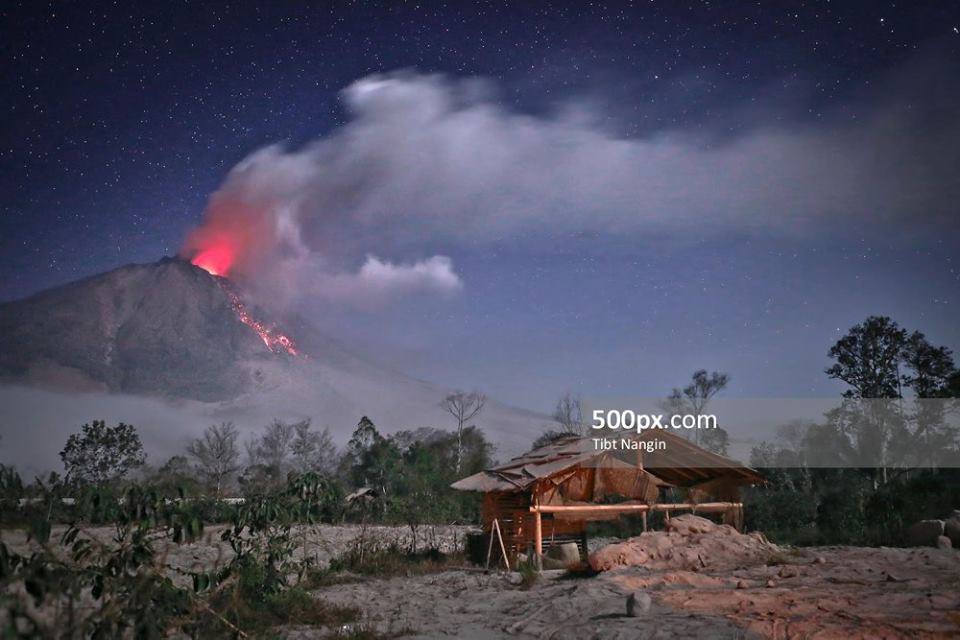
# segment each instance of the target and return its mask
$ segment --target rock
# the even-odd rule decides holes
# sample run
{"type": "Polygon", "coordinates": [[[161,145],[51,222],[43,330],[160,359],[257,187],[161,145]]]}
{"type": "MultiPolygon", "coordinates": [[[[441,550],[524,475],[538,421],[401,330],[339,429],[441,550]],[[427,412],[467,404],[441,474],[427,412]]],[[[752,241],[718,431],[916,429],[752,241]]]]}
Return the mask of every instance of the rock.
{"type": "Polygon", "coordinates": [[[572,566],[578,566],[581,562],[581,556],[577,543],[565,543],[556,546],[550,547],[547,552],[547,557],[560,563],[564,568],[572,566]]]}
{"type": "Polygon", "coordinates": [[[954,547],[950,538],[944,535],[940,535],[937,539],[936,545],[938,549],[950,549],[954,547]]]}
{"type": "Polygon", "coordinates": [[[950,539],[954,548],[960,548],[960,511],[955,510],[944,523],[944,535],[950,539]]]}
{"type": "Polygon", "coordinates": [[[744,589],[748,588],[748,583],[744,580],[738,580],[736,584],[736,589],[744,589]]]}
{"type": "Polygon", "coordinates": [[[777,583],[773,580],[771,579],[766,582],[766,587],[771,588],[777,587],[777,583]]]}
{"type": "Polygon", "coordinates": [[[697,516],[683,515],[671,519],[667,531],[655,531],[647,532],[623,542],[611,544],[594,551],[589,557],[590,566],[596,571],[605,571],[624,566],[640,566],[653,570],[681,570],[690,571],[728,569],[762,563],[780,548],[758,537],[739,533],[728,525],[719,525],[697,516]]]}
{"type": "Polygon", "coordinates": [[[922,520],[909,527],[906,532],[906,541],[909,546],[936,546],[938,538],[944,534],[944,520],[922,520]]]}
{"type": "Polygon", "coordinates": [[[665,529],[670,532],[680,533],[685,535],[698,534],[705,534],[712,533],[722,526],[715,523],[705,518],[691,514],[685,514],[670,519],[665,525],[665,529]]]}
{"type": "Polygon", "coordinates": [[[652,604],[652,599],[648,594],[642,591],[635,591],[628,596],[626,603],[626,612],[629,617],[639,617],[648,613],[652,604]]]}
{"type": "Polygon", "coordinates": [[[816,564],[825,564],[826,560],[823,556],[817,556],[814,560],[815,565],[816,564]]]}
{"type": "Polygon", "coordinates": [[[777,574],[781,578],[788,578],[795,577],[799,574],[798,570],[794,567],[790,566],[782,566],[777,574]]]}

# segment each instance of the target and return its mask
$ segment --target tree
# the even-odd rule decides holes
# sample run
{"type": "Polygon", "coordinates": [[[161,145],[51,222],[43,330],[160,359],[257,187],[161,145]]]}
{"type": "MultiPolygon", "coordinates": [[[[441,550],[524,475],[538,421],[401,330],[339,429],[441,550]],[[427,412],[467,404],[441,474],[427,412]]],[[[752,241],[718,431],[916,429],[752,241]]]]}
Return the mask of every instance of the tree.
{"type": "Polygon", "coordinates": [[[951,350],[945,347],[933,347],[921,332],[916,331],[909,336],[904,346],[902,357],[906,372],[902,376],[902,383],[913,390],[919,400],[914,402],[915,410],[912,417],[916,425],[915,431],[901,449],[905,451],[915,450],[919,455],[919,462],[934,466],[941,462],[945,454],[956,450],[956,429],[947,423],[948,401],[938,399],[951,397],[951,378],[957,376],[951,350]]]}
{"type": "Polygon", "coordinates": [[[907,332],[888,317],[870,316],[862,323],[854,326],[830,348],[828,355],[837,362],[825,370],[829,377],[843,381],[851,387],[843,393],[845,397],[872,398],[901,398],[901,384],[899,365],[907,340],[907,332]]]}
{"type": "Polygon", "coordinates": [[[690,404],[694,415],[701,416],[710,399],[725,388],[729,381],[729,374],[714,371],[709,374],[704,370],[698,370],[693,374],[691,383],[683,389],[683,395],[690,404]]]}
{"type": "Polygon", "coordinates": [[[567,391],[558,400],[552,415],[554,423],[546,427],[545,431],[533,441],[532,447],[537,448],[556,441],[562,438],[575,435],[580,436],[584,435],[585,431],[582,415],[581,398],[567,391]]]}
{"type": "Polygon", "coordinates": [[[343,464],[352,481],[353,486],[358,488],[367,487],[375,489],[380,498],[380,509],[385,503],[385,499],[393,495],[403,462],[399,448],[389,439],[382,436],[372,421],[363,415],[348,444],[343,464]]]}
{"type": "Polygon", "coordinates": [[[196,462],[196,470],[214,489],[216,496],[221,496],[222,489],[225,481],[240,469],[239,461],[238,432],[232,422],[225,422],[218,425],[212,425],[206,429],[202,437],[194,440],[187,446],[187,452],[196,462]]]}
{"type": "Polygon", "coordinates": [[[60,453],[69,481],[87,482],[100,485],[123,479],[132,470],[145,464],[146,456],[140,438],[134,426],[121,422],[115,427],[108,427],[104,421],[96,420],[91,423],[82,425],[80,433],[70,435],[64,448],[60,453]]]}
{"type": "Polygon", "coordinates": [[[948,396],[950,379],[956,372],[950,349],[945,347],[935,347],[929,343],[923,333],[916,331],[904,342],[902,354],[902,358],[907,371],[902,377],[903,384],[913,389],[917,396],[921,398],[935,398],[948,396]]]}
{"type": "Polygon", "coordinates": [[[310,420],[294,424],[295,435],[291,447],[294,466],[299,473],[315,472],[328,475],[333,473],[337,464],[337,450],[327,427],[320,431],[311,430],[310,420]]]}
{"type": "Polygon", "coordinates": [[[246,483],[265,484],[274,489],[284,482],[287,473],[293,469],[293,449],[297,436],[298,430],[309,430],[309,419],[291,424],[275,419],[264,428],[261,433],[253,437],[246,445],[249,463],[244,475],[246,483]]]}
{"type": "Polygon", "coordinates": [[[292,454],[292,448],[296,435],[298,425],[304,423],[286,423],[276,420],[265,427],[260,439],[257,449],[257,455],[266,465],[276,470],[278,474],[285,470],[288,464],[289,458],[292,454]]]}
{"type": "Polygon", "coordinates": [[[584,425],[582,415],[582,405],[580,396],[565,392],[558,400],[554,411],[552,415],[553,419],[559,424],[563,433],[573,435],[584,435],[584,425]]]}
{"type": "MultiPolygon", "coordinates": [[[[661,406],[669,415],[675,415],[687,413],[698,417],[702,415],[707,405],[711,399],[726,387],[729,382],[729,374],[715,371],[709,374],[705,369],[695,371],[692,375],[690,384],[682,389],[674,388],[671,393],[661,406]]],[[[728,441],[726,431],[718,427],[713,431],[722,432],[709,435],[707,444],[718,449],[717,453],[725,453],[728,441]]],[[[698,445],[703,439],[699,429],[693,430],[694,440],[698,445]]]]}
{"type": "Polygon", "coordinates": [[[837,362],[825,371],[831,377],[845,382],[850,387],[842,394],[855,405],[857,420],[847,431],[861,457],[861,464],[878,467],[884,484],[888,478],[888,466],[920,461],[905,454],[916,454],[926,462],[933,464],[941,451],[953,448],[954,434],[945,425],[945,407],[942,403],[922,401],[926,399],[949,396],[951,376],[956,375],[950,349],[932,346],[921,332],[909,333],[888,317],[870,316],[862,323],[854,326],[829,350],[828,355],[837,362]],[[921,401],[915,402],[916,411],[912,416],[904,410],[903,387],[911,389],[921,401]]]}
{"type": "Polygon", "coordinates": [[[729,436],[725,429],[718,427],[706,430],[699,436],[701,444],[705,449],[726,457],[729,453],[729,436]]]}
{"type": "Polygon", "coordinates": [[[162,466],[154,471],[142,474],[148,483],[161,489],[165,496],[176,496],[181,491],[196,493],[201,487],[197,479],[197,469],[191,465],[187,457],[182,455],[173,455],[162,466]]]}
{"type": "Polygon", "coordinates": [[[472,420],[482,412],[487,398],[482,394],[476,391],[468,393],[458,391],[447,396],[441,403],[442,408],[455,418],[457,425],[457,444],[455,469],[459,473],[461,469],[463,456],[463,435],[464,427],[472,420]]]}

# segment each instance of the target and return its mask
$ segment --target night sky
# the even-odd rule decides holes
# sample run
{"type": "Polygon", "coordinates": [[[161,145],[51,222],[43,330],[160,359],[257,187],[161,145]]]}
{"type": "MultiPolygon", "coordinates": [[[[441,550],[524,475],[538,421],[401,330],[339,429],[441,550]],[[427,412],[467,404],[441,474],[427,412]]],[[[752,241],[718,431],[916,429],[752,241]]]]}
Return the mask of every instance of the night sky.
{"type": "MultiPolygon", "coordinates": [[[[389,126],[451,133],[419,118],[430,90],[482,107],[484,128],[506,123],[532,132],[529,147],[514,134],[479,159],[506,157],[513,183],[494,180],[459,191],[452,169],[430,199],[432,157],[411,163],[366,148],[352,171],[381,170],[348,183],[377,191],[377,175],[387,176],[389,200],[408,213],[398,223],[371,224],[385,206],[366,196],[346,214],[301,210],[304,250],[329,284],[286,301],[357,351],[444,385],[482,388],[502,401],[547,410],[558,393],[661,395],[701,367],[730,371],[732,396],[836,395],[836,387],[823,373],[828,348],[844,330],[871,314],[884,314],[960,351],[960,235],[957,162],[960,145],[960,5],[951,2],[779,3],[724,2],[397,4],[189,3],[130,4],[10,2],[1,7],[4,113],[0,126],[0,300],[9,300],[131,262],[146,262],[177,253],[234,165],[264,146],[282,142],[293,156],[316,140],[328,140],[330,162],[346,167],[351,130],[372,137],[389,126]],[[370,254],[389,265],[411,265],[441,255],[451,262],[430,262],[447,281],[405,281],[408,271],[388,271],[403,295],[386,295],[378,280],[375,298],[356,305],[351,279],[370,254]],[[394,119],[394,100],[357,95],[353,113],[340,91],[371,75],[396,73],[393,90],[410,91],[409,119],[394,119]],[[626,141],[598,154],[611,162],[588,206],[576,197],[593,178],[588,159],[595,140],[626,141]],[[552,139],[559,137],[580,155],[550,189],[552,139]],[[738,165],[715,200],[709,167],[727,150],[738,165]],[[491,212],[482,201],[508,190],[529,214],[518,224],[506,206],[491,212]],[[437,223],[445,201],[471,217],[437,223]],[[628,165],[648,151],[663,152],[634,174],[628,165]],[[824,174],[843,182],[850,164],[855,187],[822,185],[824,174]],[[473,79],[482,79],[483,98],[464,98],[473,79]],[[783,161],[785,179],[760,171],[783,161]],[[667,176],[656,173],[661,157],[671,168],[667,176]],[[640,179],[645,187],[617,198],[640,179]]],[[[323,164],[302,207],[336,208],[326,170],[323,164]]],[[[451,165],[473,173],[470,159],[451,165]]]]}

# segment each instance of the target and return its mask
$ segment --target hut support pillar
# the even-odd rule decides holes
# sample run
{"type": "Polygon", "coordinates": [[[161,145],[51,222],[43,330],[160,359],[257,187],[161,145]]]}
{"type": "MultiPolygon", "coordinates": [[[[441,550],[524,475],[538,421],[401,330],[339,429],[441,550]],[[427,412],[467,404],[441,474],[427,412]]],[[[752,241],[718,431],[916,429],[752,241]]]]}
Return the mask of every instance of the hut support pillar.
{"type": "Polygon", "coordinates": [[[538,569],[542,569],[542,556],[543,552],[542,537],[542,517],[541,513],[538,509],[534,514],[535,518],[534,527],[535,546],[534,549],[536,557],[536,564],[538,569]]]}

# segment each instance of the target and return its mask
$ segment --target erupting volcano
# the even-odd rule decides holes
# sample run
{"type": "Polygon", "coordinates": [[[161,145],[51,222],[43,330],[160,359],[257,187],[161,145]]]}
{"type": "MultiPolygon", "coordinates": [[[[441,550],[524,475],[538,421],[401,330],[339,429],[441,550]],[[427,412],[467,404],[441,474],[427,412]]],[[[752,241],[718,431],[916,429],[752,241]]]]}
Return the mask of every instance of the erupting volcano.
{"type": "MultiPolygon", "coordinates": [[[[217,271],[229,272],[229,260],[223,259],[200,265],[178,258],[166,258],[154,263],[130,265],[18,301],[0,305],[0,379],[65,381],[78,388],[216,400],[234,397],[260,384],[265,367],[289,365],[306,360],[293,340],[280,331],[268,313],[245,302],[236,284],[219,275],[209,276],[217,271]]],[[[212,252],[204,255],[213,258],[229,258],[229,254],[212,252]]]]}
{"type": "Polygon", "coordinates": [[[238,293],[226,280],[237,258],[237,252],[231,243],[224,241],[212,243],[198,250],[190,260],[191,264],[204,270],[218,278],[218,283],[227,295],[240,321],[255,331],[269,350],[274,353],[287,353],[294,356],[299,355],[293,340],[288,336],[278,331],[276,327],[267,324],[253,317],[238,293]]]}
{"type": "Polygon", "coordinates": [[[236,258],[236,253],[230,245],[226,244],[216,244],[201,250],[191,259],[191,263],[203,269],[213,275],[225,277],[229,275],[230,270],[234,263],[236,258]]]}
{"type": "MultiPolygon", "coordinates": [[[[277,416],[319,416],[332,425],[352,425],[363,415],[390,416],[394,425],[440,424],[446,418],[438,403],[449,391],[363,359],[300,317],[283,316],[284,328],[295,327],[297,343],[279,329],[281,320],[246,298],[236,281],[212,274],[185,258],[165,258],[153,263],[128,265],[0,305],[0,402],[30,408],[9,423],[43,433],[53,424],[71,426],[88,414],[138,420],[157,438],[227,419],[247,428],[259,427],[277,416]],[[154,399],[176,399],[174,405],[157,408],[154,399]]],[[[502,433],[519,433],[541,428],[545,417],[489,403],[485,410],[485,423],[502,433]]],[[[220,263],[234,277],[243,270],[220,263]]]]}

